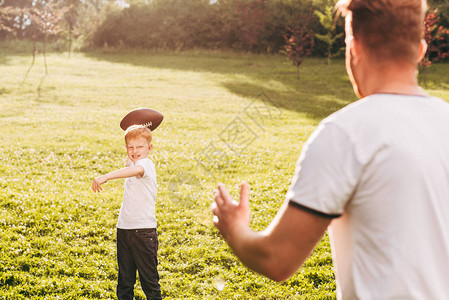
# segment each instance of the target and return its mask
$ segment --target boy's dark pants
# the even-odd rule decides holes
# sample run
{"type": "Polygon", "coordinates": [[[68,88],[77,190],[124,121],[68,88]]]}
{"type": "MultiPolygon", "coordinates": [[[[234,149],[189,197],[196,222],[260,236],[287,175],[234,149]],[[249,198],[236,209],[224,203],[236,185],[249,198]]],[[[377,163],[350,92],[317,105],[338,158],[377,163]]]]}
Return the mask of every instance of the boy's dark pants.
{"type": "Polygon", "coordinates": [[[121,229],[117,228],[117,247],[118,273],[117,296],[119,300],[133,299],[134,295],[134,287],[136,280],[136,269],[139,273],[139,277],[142,289],[148,299],[162,299],[159,282],[159,275],[157,269],[157,260],[158,240],[156,228],[144,229],[121,229]]]}

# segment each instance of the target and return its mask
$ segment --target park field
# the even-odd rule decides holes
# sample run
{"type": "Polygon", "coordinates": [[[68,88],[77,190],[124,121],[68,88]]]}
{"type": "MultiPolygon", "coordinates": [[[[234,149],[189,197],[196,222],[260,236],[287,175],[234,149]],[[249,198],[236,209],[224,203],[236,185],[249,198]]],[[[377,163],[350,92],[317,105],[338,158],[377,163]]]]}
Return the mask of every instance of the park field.
{"type": "MultiPolygon", "coordinates": [[[[328,64],[321,58],[308,58],[301,67],[301,80],[297,79],[295,67],[283,56],[254,55],[252,65],[247,55],[223,52],[192,52],[174,53],[126,51],[100,51],[84,53],[49,53],[46,58],[48,75],[45,71],[43,54],[38,54],[31,69],[31,53],[0,50],[0,299],[114,299],[117,273],[115,249],[115,229],[123,191],[123,180],[107,182],[102,193],[94,194],[91,188],[92,178],[122,167],[126,157],[120,120],[130,110],[139,107],[153,107],[164,114],[165,120],[154,133],[152,158],[155,163],[158,176],[157,216],[160,245],[159,268],[162,293],[165,299],[335,299],[335,283],[328,237],[324,237],[301,269],[290,279],[282,283],[276,283],[246,269],[234,256],[213,226],[209,208],[216,183],[223,182],[237,196],[240,181],[247,180],[251,188],[252,229],[259,230],[267,226],[284,200],[302,146],[321,120],[333,112],[356,100],[345,72],[343,59],[328,64]]],[[[437,64],[426,70],[426,91],[449,101],[449,64],[437,64]]],[[[142,291],[137,286],[136,299],[145,299],[142,291]]]]}

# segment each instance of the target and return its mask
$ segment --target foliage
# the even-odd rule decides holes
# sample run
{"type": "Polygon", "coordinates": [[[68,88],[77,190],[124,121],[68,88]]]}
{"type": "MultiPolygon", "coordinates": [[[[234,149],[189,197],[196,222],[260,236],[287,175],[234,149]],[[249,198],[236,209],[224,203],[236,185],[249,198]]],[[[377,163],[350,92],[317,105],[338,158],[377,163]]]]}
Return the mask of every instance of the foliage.
{"type": "Polygon", "coordinates": [[[44,1],[37,1],[33,4],[39,5],[40,9],[35,7],[19,9],[20,13],[27,16],[30,21],[33,32],[32,38],[33,42],[33,49],[32,54],[33,58],[31,64],[22,81],[22,85],[24,83],[35,62],[37,37],[39,36],[43,36],[43,51],[42,51],[44,60],[45,74],[41,79],[40,84],[37,89],[39,91],[44,79],[48,74],[47,62],[46,58],[47,38],[49,36],[55,36],[62,30],[59,25],[59,23],[68,8],[66,7],[58,8],[55,3],[48,3],[44,1]]]}
{"type": "Polygon", "coordinates": [[[72,49],[72,43],[74,36],[74,31],[78,17],[78,10],[82,3],[80,0],[67,0],[67,11],[64,15],[64,19],[67,24],[68,28],[67,36],[68,42],[68,47],[69,57],[70,57],[72,49]]]}
{"type": "Polygon", "coordinates": [[[335,19],[334,21],[333,6],[331,5],[326,5],[324,13],[318,10],[314,11],[315,15],[318,17],[321,24],[326,31],[326,34],[320,34],[316,33],[315,37],[327,44],[327,63],[330,64],[331,62],[331,58],[340,55],[340,54],[344,48],[340,48],[334,53],[333,53],[336,42],[343,37],[344,33],[342,32],[335,34],[336,26],[335,19]]]}
{"type": "Polygon", "coordinates": [[[14,35],[20,39],[24,37],[25,33],[26,24],[28,20],[28,16],[25,12],[32,7],[32,0],[4,0],[0,2],[1,11],[0,9],[1,17],[0,16],[2,25],[0,29],[0,39],[10,35],[14,35]]]}
{"type": "MultiPolygon", "coordinates": [[[[181,2],[169,0],[165,1],[155,1],[148,5],[140,3],[133,5],[107,17],[95,33],[95,45],[100,46],[132,48],[183,50],[199,48],[208,49],[232,49],[249,51],[251,53],[258,53],[263,52],[276,53],[280,51],[286,43],[281,36],[287,33],[286,27],[292,24],[295,20],[295,16],[302,11],[308,10],[312,6],[295,2],[252,0],[245,1],[229,0],[223,0],[211,5],[207,1],[199,0],[191,0],[181,2]]],[[[321,25],[315,20],[310,23],[316,27],[321,25]]]]}
{"type": "MultiPolygon", "coordinates": [[[[323,1],[243,0],[220,0],[211,5],[209,0],[138,0],[126,1],[130,6],[119,6],[124,1],[103,0],[2,0],[0,6],[2,12],[8,7],[20,10],[12,19],[0,21],[4,28],[12,28],[10,31],[0,29],[0,38],[32,39],[35,32],[26,11],[32,9],[43,10],[50,4],[67,10],[58,25],[62,29],[53,38],[70,52],[72,48],[80,50],[98,47],[184,50],[191,49],[228,49],[243,50],[252,53],[278,53],[285,45],[283,35],[288,33],[287,26],[292,26],[297,15],[312,9],[322,9],[325,5],[323,1]]],[[[314,52],[319,55],[327,54],[327,45],[319,39],[314,52]]],[[[309,23],[316,33],[326,33],[316,17],[309,23]]],[[[44,35],[37,35],[37,41],[44,41],[44,35]]],[[[336,32],[342,32],[341,28],[337,27],[336,32]]]]}
{"type": "Polygon", "coordinates": [[[132,5],[122,11],[109,15],[103,24],[101,24],[95,34],[94,43],[98,46],[103,46],[105,45],[115,47],[123,45],[133,48],[162,48],[174,50],[195,47],[193,46],[201,47],[202,43],[214,43],[220,37],[206,26],[200,29],[204,25],[202,22],[210,23],[215,22],[221,23],[219,17],[213,19],[207,14],[204,4],[192,2],[188,2],[182,6],[176,5],[176,1],[156,2],[152,6],[136,5],[132,5]],[[186,34],[196,30],[196,34],[186,34]]]}
{"type": "Polygon", "coordinates": [[[432,8],[429,10],[433,10],[437,9],[439,12],[440,16],[442,19],[442,25],[445,27],[449,27],[449,0],[428,0],[429,7],[432,8]]]}
{"type": "Polygon", "coordinates": [[[439,24],[440,18],[437,14],[437,9],[428,13],[427,14],[425,20],[425,40],[428,46],[427,51],[423,59],[420,63],[423,82],[426,86],[427,83],[426,76],[425,77],[426,70],[432,63],[449,58],[449,29],[445,28],[439,24]]]}
{"type": "Polygon", "coordinates": [[[425,24],[425,39],[427,43],[428,47],[425,57],[422,63],[423,66],[427,66],[437,61],[442,60],[449,58],[449,29],[445,28],[439,24],[440,18],[437,14],[436,10],[430,12],[426,15],[425,24]]]}
{"type": "Polygon", "coordinates": [[[55,16],[54,13],[64,11],[64,17],[58,16],[58,22],[49,24],[54,29],[58,28],[57,32],[52,35],[54,40],[59,39],[66,43],[65,47],[70,51],[72,47],[72,41],[80,39],[87,46],[91,45],[92,41],[92,34],[103,20],[105,15],[117,9],[114,0],[2,0],[0,3],[0,21],[4,26],[0,27],[0,39],[28,39],[42,41],[49,37],[48,32],[45,34],[36,30],[36,25],[42,29],[42,25],[46,26],[45,30],[50,29],[45,22],[38,25],[34,23],[43,17],[50,21],[51,15],[55,16]],[[12,18],[4,18],[6,11],[12,12],[12,18]]]}
{"type": "MultiPolygon", "coordinates": [[[[25,40],[27,39],[22,40],[16,39],[8,39],[0,42],[0,46],[2,51],[6,53],[13,53],[17,55],[29,55],[33,50],[33,41],[25,40]]],[[[62,53],[66,51],[66,44],[58,40],[54,41],[49,40],[46,46],[48,52],[58,53],[62,53]]],[[[43,42],[37,41],[35,45],[36,49],[36,54],[39,54],[43,52],[43,42]]]]}
{"type": "Polygon", "coordinates": [[[17,12],[16,8],[12,7],[0,7],[0,31],[9,32],[13,31],[13,29],[11,25],[10,26],[11,22],[17,14],[17,12]]]}
{"type": "Polygon", "coordinates": [[[96,32],[99,27],[108,17],[116,14],[116,13],[122,9],[113,2],[111,1],[85,1],[82,5],[78,6],[77,11],[77,19],[73,31],[73,36],[75,40],[79,43],[78,49],[90,49],[94,47],[94,37],[96,32]]]}
{"type": "Polygon", "coordinates": [[[43,0],[38,0],[32,1],[23,0],[15,2],[4,1],[0,7],[1,16],[4,16],[5,20],[1,21],[4,25],[0,27],[0,31],[2,30],[12,34],[19,38],[23,38],[26,33],[33,42],[40,40],[46,42],[48,37],[56,36],[62,31],[61,22],[65,13],[68,11],[69,7],[60,7],[59,3],[43,0]]]}
{"type": "Polygon", "coordinates": [[[34,7],[25,11],[29,18],[31,22],[31,26],[34,33],[33,35],[37,35],[39,34],[45,37],[55,35],[56,35],[63,30],[60,26],[60,22],[67,11],[68,7],[59,8],[56,4],[43,1],[39,8],[34,7]]]}
{"type": "Polygon", "coordinates": [[[264,5],[265,0],[250,0],[252,1],[237,3],[235,10],[237,17],[240,22],[240,32],[242,40],[248,45],[248,50],[250,54],[252,54],[254,45],[258,43],[260,34],[265,24],[265,20],[266,12],[264,5]]]}
{"type": "Polygon", "coordinates": [[[297,74],[298,80],[300,77],[299,66],[301,65],[306,56],[311,55],[314,44],[314,39],[313,30],[308,27],[312,18],[312,9],[307,15],[301,15],[297,17],[297,21],[293,27],[288,27],[288,29],[291,33],[289,36],[285,35],[284,36],[286,43],[284,50],[288,58],[297,68],[297,74]]]}

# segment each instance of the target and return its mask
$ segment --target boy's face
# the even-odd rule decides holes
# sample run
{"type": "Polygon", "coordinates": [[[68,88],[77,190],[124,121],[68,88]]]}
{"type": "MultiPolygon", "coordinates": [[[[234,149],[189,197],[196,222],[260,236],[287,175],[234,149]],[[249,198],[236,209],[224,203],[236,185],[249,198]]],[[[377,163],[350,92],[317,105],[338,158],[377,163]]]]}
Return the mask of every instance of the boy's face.
{"type": "Polygon", "coordinates": [[[126,145],[127,153],[129,158],[134,164],[139,160],[145,158],[147,158],[152,148],[152,144],[148,144],[147,140],[145,138],[141,137],[137,137],[135,138],[129,139],[126,141],[126,145]]]}

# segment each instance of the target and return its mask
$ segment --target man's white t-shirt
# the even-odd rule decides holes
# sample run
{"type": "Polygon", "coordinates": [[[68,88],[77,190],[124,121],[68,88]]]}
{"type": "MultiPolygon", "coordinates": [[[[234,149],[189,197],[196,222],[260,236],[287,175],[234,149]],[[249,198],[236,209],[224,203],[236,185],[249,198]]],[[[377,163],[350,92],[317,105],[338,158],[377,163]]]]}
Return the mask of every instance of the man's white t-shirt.
{"type": "Polygon", "coordinates": [[[144,174],[141,178],[133,177],[126,178],[125,182],[123,202],[119,214],[117,228],[124,229],[156,228],[157,224],[155,214],[155,206],[157,187],[155,165],[149,158],[144,158],[136,162],[135,165],[141,165],[144,169],[144,174]]]}
{"type": "Polygon", "coordinates": [[[330,235],[337,280],[337,298],[345,299],[449,299],[449,104],[438,98],[421,96],[409,96],[389,94],[376,94],[360,100],[333,114],[321,122],[317,129],[306,143],[298,161],[292,183],[286,196],[292,205],[335,218],[330,225],[330,235]]]}

